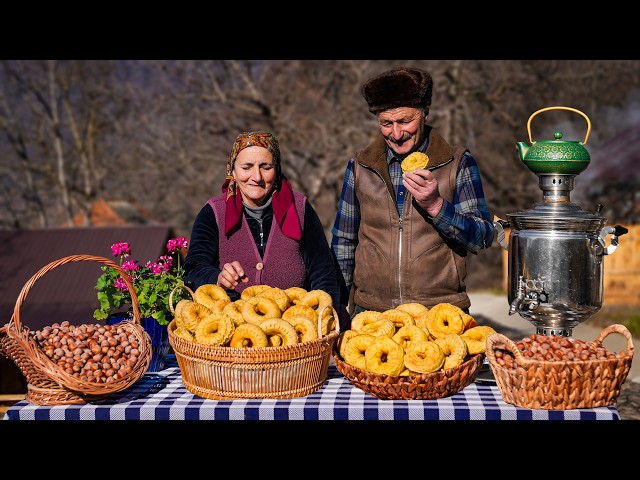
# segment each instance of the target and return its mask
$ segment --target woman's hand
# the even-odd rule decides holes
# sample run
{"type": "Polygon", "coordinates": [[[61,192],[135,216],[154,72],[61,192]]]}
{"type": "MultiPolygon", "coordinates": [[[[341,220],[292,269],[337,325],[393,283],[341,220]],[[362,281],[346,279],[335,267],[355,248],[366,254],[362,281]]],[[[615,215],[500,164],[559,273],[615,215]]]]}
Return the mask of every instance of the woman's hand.
{"type": "Polygon", "coordinates": [[[417,169],[412,172],[407,172],[403,173],[403,182],[406,188],[413,196],[417,202],[431,217],[435,217],[439,212],[443,204],[443,200],[439,193],[437,180],[429,170],[423,169],[417,169]]]}
{"type": "Polygon", "coordinates": [[[232,261],[234,262],[224,264],[222,270],[218,276],[217,285],[221,286],[227,289],[234,289],[240,281],[246,283],[250,280],[245,275],[244,271],[239,261],[232,261]]]}

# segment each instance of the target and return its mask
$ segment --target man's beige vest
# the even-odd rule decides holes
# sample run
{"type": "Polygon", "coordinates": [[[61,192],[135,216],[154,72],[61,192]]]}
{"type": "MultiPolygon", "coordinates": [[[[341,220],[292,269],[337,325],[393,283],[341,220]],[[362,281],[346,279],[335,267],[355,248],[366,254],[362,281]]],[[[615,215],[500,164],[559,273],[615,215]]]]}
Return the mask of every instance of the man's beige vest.
{"type": "MultiPolygon", "coordinates": [[[[356,154],[355,175],[355,190],[360,206],[361,218],[355,257],[354,286],[354,303],[365,309],[381,311],[393,308],[402,303],[418,302],[429,307],[445,302],[467,309],[470,305],[464,281],[466,276],[466,249],[438,232],[427,213],[413,201],[412,195],[408,191],[404,201],[403,216],[399,218],[394,191],[388,170],[384,139],[380,138],[356,154]]],[[[430,159],[428,167],[437,179],[440,195],[449,202],[453,201],[458,166],[463,153],[468,149],[461,147],[452,147],[434,130],[427,127],[429,143],[426,153],[430,159]]]]}

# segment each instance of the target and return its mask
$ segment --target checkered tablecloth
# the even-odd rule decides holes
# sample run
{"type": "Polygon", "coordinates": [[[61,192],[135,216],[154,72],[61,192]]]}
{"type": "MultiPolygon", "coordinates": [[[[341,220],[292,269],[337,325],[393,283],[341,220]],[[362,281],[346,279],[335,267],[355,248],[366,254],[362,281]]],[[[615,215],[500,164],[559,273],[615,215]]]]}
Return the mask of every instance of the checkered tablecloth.
{"type": "Polygon", "coordinates": [[[319,390],[303,397],[287,399],[254,399],[217,401],[199,397],[189,392],[182,384],[180,371],[174,355],[170,355],[165,370],[155,373],[148,373],[128,389],[113,394],[102,400],[80,405],[38,406],[25,401],[20,401],[7,410],[4,420],[621,420],[616,407],[567,410],[534,410],[517,407],[504,402],[497,387],[493,385],[471,384],[460,392],[447,398],[428,400],[380,400],[351,385],[332,363],[329,367],[327,380],[319,390]]]}

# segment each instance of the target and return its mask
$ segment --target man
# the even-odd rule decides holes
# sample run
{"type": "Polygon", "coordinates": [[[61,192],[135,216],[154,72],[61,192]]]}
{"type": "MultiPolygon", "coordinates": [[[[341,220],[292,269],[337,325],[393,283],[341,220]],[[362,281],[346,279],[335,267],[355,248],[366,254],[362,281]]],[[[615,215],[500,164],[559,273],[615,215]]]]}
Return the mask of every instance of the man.
{"type": "Polygon", "coordinates": [[[428,307],[441,303],[452,303],[468,313],[470,303],[465,284],[467,255],[491,246],[494,229],[489,209],[486,203],[477,162],[466,147],[450,146],[442,136],[427,123],[432,94],[432,78],[426,71],[410,68],[398,68],[383,73],[367,81],[360,89],[370,111],[377,116],[381,136],[348,161],[337,214],[332,231],[332,248],[345,281],[342,304],[344,314],[349,293],[353,294],[352,316],[364,310],[384,311],[405,303],[420,303],[428,307]],[[429,156],[428,167],[403,173],[400,165],[403,159],[416,150],[429,156]]]}

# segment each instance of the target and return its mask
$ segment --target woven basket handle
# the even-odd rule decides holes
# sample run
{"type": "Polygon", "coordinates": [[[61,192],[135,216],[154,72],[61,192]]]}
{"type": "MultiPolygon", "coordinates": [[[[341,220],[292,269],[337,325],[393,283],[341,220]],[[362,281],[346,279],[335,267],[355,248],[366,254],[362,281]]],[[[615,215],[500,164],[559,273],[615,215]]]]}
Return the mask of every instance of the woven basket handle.
{"type": "Polygon", "coordinates": [[[79,254],[61,258],[46,265],[30,278],[24,285],[16,301],[13,314],[8,325],[13,323],[19,332],[22,327],[20,319],[20,308],[34,284],[47,273],[58,267],[68,263],[82,261],[92,261],[100,263],[113,268],[117,271],[126,284],[131,296],[134,322],[140,325],[140,316],[137,295],[126,271],[121,267],[112,261],[104,257],[83,254],[79,254]]]}
{"type": "Polygon", "coordinates": [[[175,316],[175,308],[173,304],[173,297],[175,292],[180,289],[185,289],[190,295],[193,300],[194,298],[194,293],[188,286],[184,285],[177,285],[177,286],[173,288],[169,295],[169,305],[171,313],[171,314],[175,316]]]}
{"type": "Polygon", "coordinates": [[[633,356],[634,350],[633,339],[631,334],[627,328],[623,325],[619,324],[613,324],[608,326],[600,332],[597,338],[598,340],[603,341],[609,334],[614,333],[618,333],[624,336],[627,340],[627,350],[629,355],[633,356]]]}
{"type": "Polygon", "coordinates": [[[520,366],[528,361],[525,358],[514,342],[502,334],[498,333],[494,333],[489,336],[486,341],[486,354],[491,362],[496,362],[494,349],[497,348],[505,349],[509,351],[513,354],[516,361],[520,366]]]}
{"type": "Polygon", "coordinates": [[[338,334],[340,333],[339,317],[337,311],[332,307],[330,307],[326,306],[328,307],[323,307],[318,316],[318,338],[322,338],[322,320],[326,309],[330,309],[333,311],[333,315],[335,320],[335,329],[338,334]]]}

